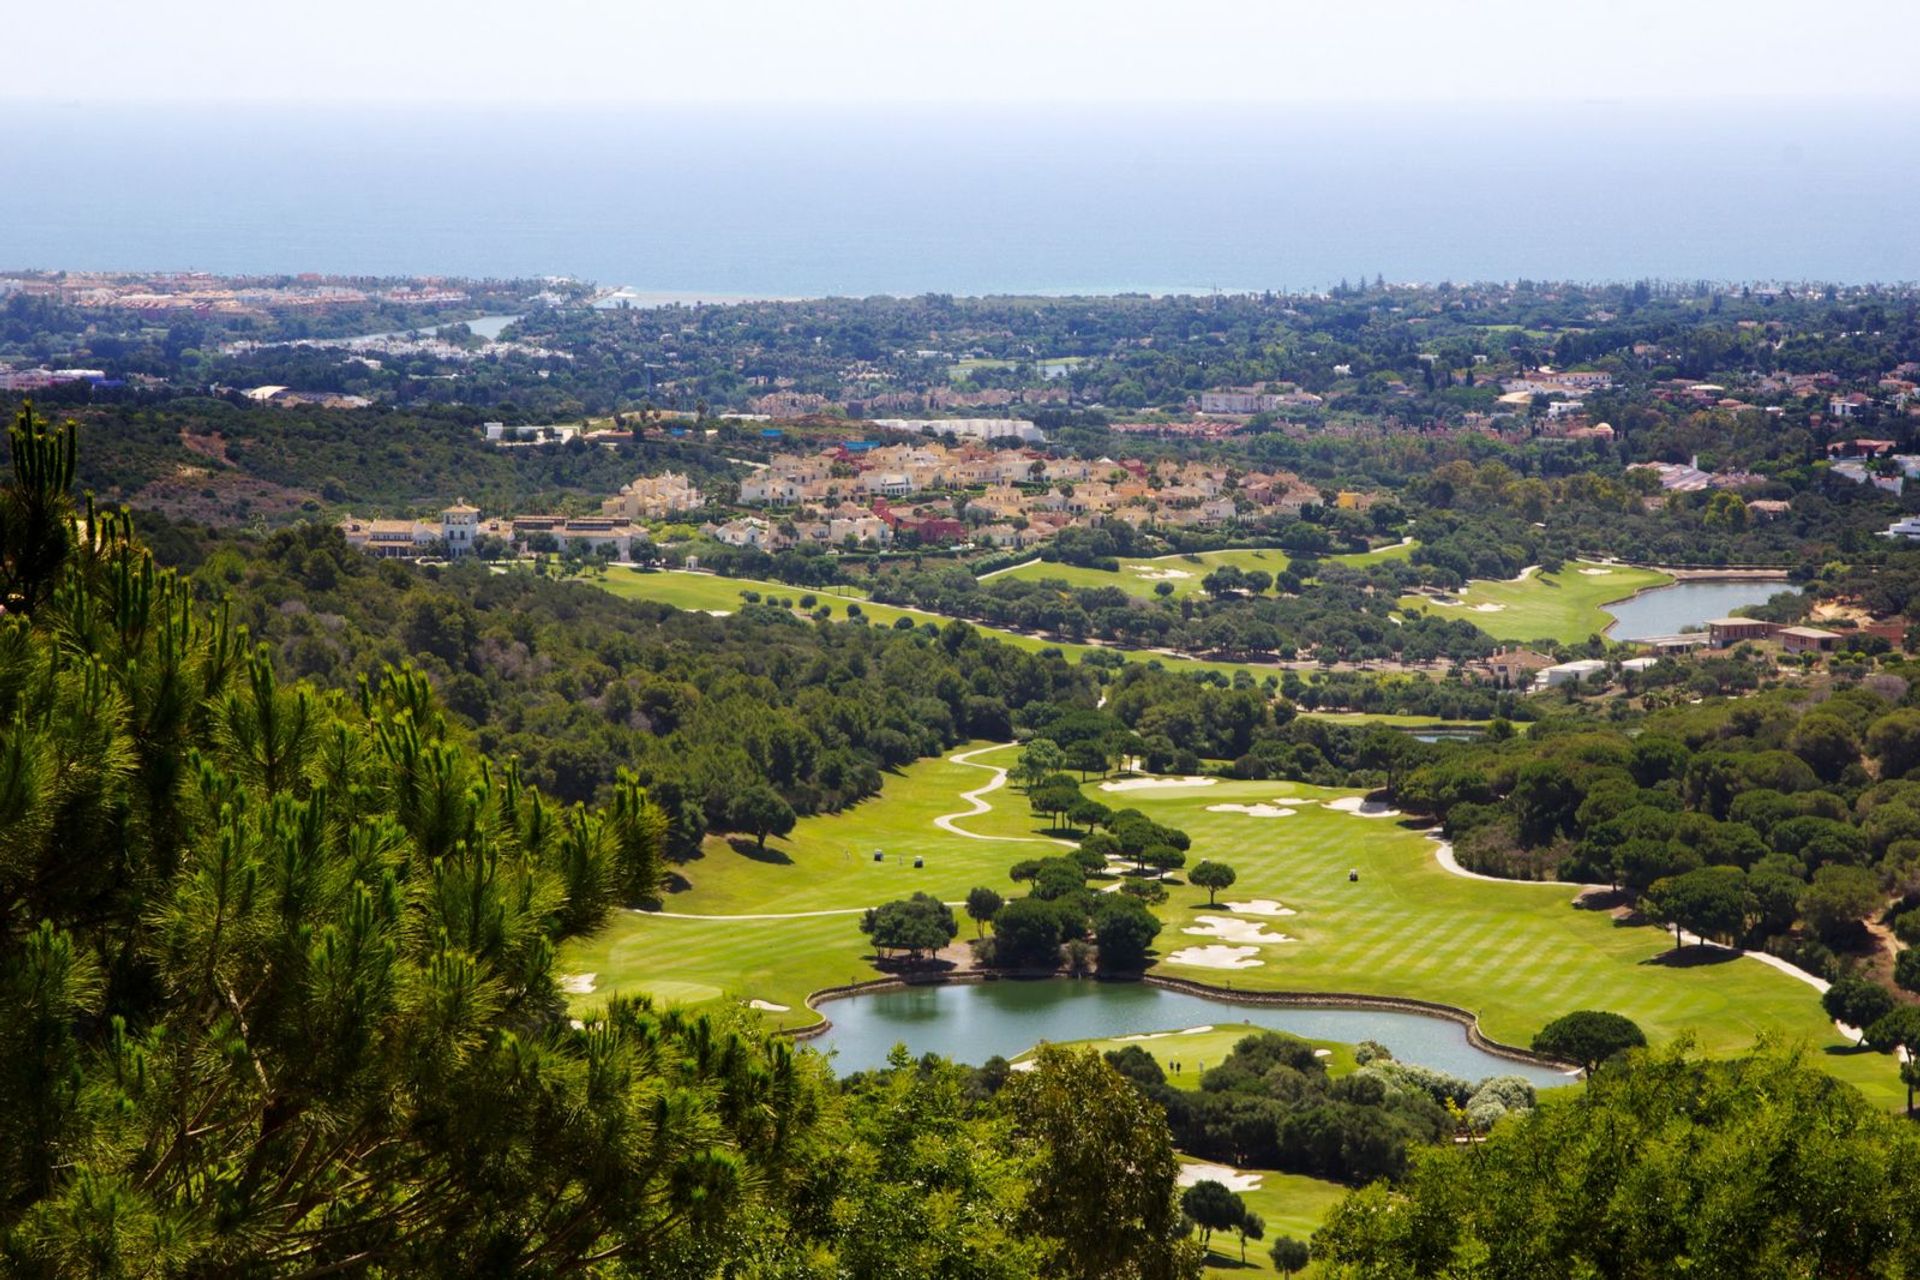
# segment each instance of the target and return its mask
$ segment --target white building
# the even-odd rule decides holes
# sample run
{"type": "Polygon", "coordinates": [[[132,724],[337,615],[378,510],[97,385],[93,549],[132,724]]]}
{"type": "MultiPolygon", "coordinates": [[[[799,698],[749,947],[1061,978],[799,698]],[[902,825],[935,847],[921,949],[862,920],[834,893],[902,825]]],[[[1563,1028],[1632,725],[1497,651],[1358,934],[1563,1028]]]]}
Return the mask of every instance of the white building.
{"type": "Polygon", "coordinates": [[[875,425],[888,429],[916,433],[929,429],[937,434],[950,437],[983,440],[1013,437],[1029,443],[1044,443],[1045,436],[1032,421],[1020,419],[978,418],[958,418],[944,419],[929,418],[925,419],[874,419],[875,425]]]}
{"type": "Polygon", "coordinates": [[[1561,686],[1576,680],[1586,680],[1597,674],[1603,674],[1607,668],[1606,661],[1595,659],[1573,661],[1546,668],[1539,672],[1536,687],[1548,689],[1561,686]]]}

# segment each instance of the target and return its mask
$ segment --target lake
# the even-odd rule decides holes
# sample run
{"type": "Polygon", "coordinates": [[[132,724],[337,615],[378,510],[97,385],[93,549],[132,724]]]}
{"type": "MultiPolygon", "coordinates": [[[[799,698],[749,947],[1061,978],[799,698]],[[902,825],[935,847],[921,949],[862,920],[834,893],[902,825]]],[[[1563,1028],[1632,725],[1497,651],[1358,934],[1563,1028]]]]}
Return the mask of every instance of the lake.
{"type": "Polygon", "coordinates": [[[1789,583],[1776,580],[1692,580],[1648,591],[1628,600],[1605,607],[1617,620],[1607,631],[1608,639],[1623,641],[1678,634],[1689,626],[1698,627],[1710,620],[1727,616],[1734,608],[1765,603],[1774,595],[1795,590],[1789,583]]]}
{"type": "Polygon", "coordinates": [[[807,1043],[823,1052],[834,1052],[839,1073],[883,1067],[894,1044],[903,1042],[914,1055],[932,1052],[977,1065],[995,1054],[1011,1058],[1044,1040],[1058,1042],[1245,1022],[1251,1030],[1265,1027],[1305,1037],[1347,1043],[1370,1039],[1386,1045],[1399,1060],[1421,1064],[1472,1080],[1503,1074],[1519,1075],[1544,1088],[1569,1083],[1565,1073],[1493,1055],[1471,1045],[1462,1026],[1445,1018],[1387,1010],[1238,1003],[1145,984],[1057,980],[1005,981],[919,986],[831,1000],[820,1007],[833,1024],[829,1031],[807,1043]]]}

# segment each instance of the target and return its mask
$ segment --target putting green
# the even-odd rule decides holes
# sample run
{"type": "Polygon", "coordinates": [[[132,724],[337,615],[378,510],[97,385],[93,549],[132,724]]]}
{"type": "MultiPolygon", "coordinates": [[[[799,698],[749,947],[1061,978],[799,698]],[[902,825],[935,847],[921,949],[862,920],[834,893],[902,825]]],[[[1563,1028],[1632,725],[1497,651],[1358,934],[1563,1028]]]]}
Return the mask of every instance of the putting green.
{"type": "Polygon", "coordinates": [[[1430,596],[1408,595],[1399,600],[1401,609],[1468,621],[1497,640],[1512,642],[1548,641],[1576,644],[1604,631],[1615,619],[1601,606],[1625,599],[1639,591],[1672,583],[1671,576],[1658,571],[1625,566],[1574,563],[1553,574],[1531,572],[1513,581],[1474,581],[1450,597],[1463,603],[1443,606],[1430,596]]]}
{"type": "MultiPolygon", "coordinates": [[[[1192,1092],[1200,1088],[1201,1070],[1187,1069],[1200,1063],[1222,1063],[1240,1041],[1263,1030],[1250,1025],[1223,1025],[1215,1027],[1141,1033],[1114,1038],[1061,1042],[1062,1047],[1093,1050],[1102,1054],[1135,1045],[1157,1060],[1171,1086],[1192,1092]],[[1174,1064],[1181,1063],[1182,1069],[1176,1074],[1174,1064]]],[[[1353,1046],[1335,1041],[1307,1039],[1317,1049],[1326,1051],[1323,1056],[1330,1075],[1337,1078],[1356,1071],[1353,1046]]],[[[1017,1062],[1031,1055],[1031,1050],[1014,1058],[1017,1062]]]]}
{"type": "Polygon", "coordinates": [[[1123,559],[1117,571],[1032,560],[1017,567],[983,576],[982,581],[1012,578],[1030,581],[1061,580],[1076,588],[1117,587],[1143,600],[1157,598],[1156,588],[1163,582],[1171,587],[1170,598],[1177,599],[1201,592],[1204,577],[1224,565],[1275,575],[1289,567],[1288,555],[1276,548],[1222,550],[1188,555],[1172,555],[1146,559],[1123,559]]]}
{"type": "MultiPolygon", "coordinates": [[[[1240,877],[1222,901],[1276,900],[1295,914],[1239,918],[1188,886],[1174,885],[1155,972],[1234,989],[1359,993],[1440,1001],[1471,1010],[1494,1039],[1523,1046],[1546,1021],[1574,1009],[1604,1007],[1634,1018],[1657,1043],[1691,1034],[1708,1053],[1741,1053],[1762,1035],[1811,1046],[1828,1068],[1888,1107],[1904,1097],[1888,1059],[1844,1047],[1807,984],[1749,958],[1673,966],[1666,933],[1650,926],[1625,927],[1603,912],[1576,910],[1568,885],[1473,881],[1442,869],[1433,842],[1389,817],[1365,817],[1331,808],[1342,792],[1279,782],[1220,782],[1202,786],[1087,792],[1116,807],[1126,804],[1191,833],[1191,858],[1227,861],[1240,877]],[[1174,956],[1190,948],[1248,948],[1225,953],[1259,965],[1229,970],[1174,956]],[[1231,935],[1256,924],[1293,941],[1240,940],[1221,934],[1220,918],[1231,935]],[[1223,806],[1295,810],[1291,817],[1255,817],[1223,806]]],[[[877,976],[856,926],[859,909],[920,889],[957,902],[976,883],[1011,892],[1005,870],[1016,860],[1050,851],[1016,794],[1004,788],[981,795],[990,812],[952,820],[962,830],[1020,840],[976,840],[936,826],[934,819],[971,810],[958,795],[990,780],[988,771],[949,760],[922,761],[890,779],[884,795],[843,814],[803,819],[789,840],[771,840],[766,858],[709,840],[706,855],[680,869],[688,887],[669,896],[667,910],[699,916],[769,914],[787,918],[724,920],[621,913],[593,936],[566,944],[559,971],[595,975],[594,992],[570,997],[583,1010],[615,991],[669,992],[668,983],[693,983],[723,991],[732,1002],[759,999],[790,1006],[766,1020],[788,1029],[818,1021],[803,1003],[812,990],[877,976]]],[[[978,764],[1009,763],[1012,749],[981,751],[978,764]]]]}

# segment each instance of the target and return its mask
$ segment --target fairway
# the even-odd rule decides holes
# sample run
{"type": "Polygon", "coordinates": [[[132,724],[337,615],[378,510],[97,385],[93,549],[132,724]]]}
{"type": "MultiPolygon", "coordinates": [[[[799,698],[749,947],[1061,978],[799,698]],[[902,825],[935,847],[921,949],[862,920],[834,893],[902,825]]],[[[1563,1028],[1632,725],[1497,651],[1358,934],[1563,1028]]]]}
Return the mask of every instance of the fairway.
{"type": "MultiPolygon", "coordinates": [[[[929,622],[940,625],[952,620],[944,615],[870,602],[858,587],[803,588],[775,582],[727,577],[710,573],[679,570],[648,571],[614,565],[602,576],[575,579],[624,598],[653,601],[688,610],[733,614],[744,606],[743,591],[755,591],[761,596],[793,600],[796,611],[801,596],[817,596],[816,607],[825,606],[832,621],[848,621],[847,605],[856,602],[867,625],[891,626],[904,616],[917,624],[929,622]]],[[[1175,672],[1210,672],[1229,676],[1241,670],[1257,676],[1280,671],[1277,665],[1220,662],[1041,638],[969,621],[978,632],[1031,653],[1055,649],[1074,662],[1095,651],[1120,653],[1129,661],[1155,663],[1175,672]]]]}
{"type": "MultiPolygon", "coordinates": [[[[1896,1102],[1896,1070],[1881,1056],[1846,1052],[1808,985],[1749,958],[1677,967],[1663,962],[1671,943],[1659,928],[1621,926],[1609,914],[1574,909],[1569,885],[1470,881],[1440,867],[1433,842],[1389,817],[1367,817],[1330,808],[1344,793],[1286,782],[1219,782],[1088,795],[1133,806],[1192,835],[1191,859],[1227,861],[1240,877],[1222,901],[1273,900],[1294,914],[1238,918],[1193,888],[1174,886],[1155,972],[1241,991],[1277,990],[1412,997],[1466,1008],[1495,1040],[1522,1046],[1550,1018],[1597,1004],[1637,1020],[1656,1043],[1692,1034],[1704,1051],[1726,1054],[1748,1050],[1761,1034],[1811,1045],[1828,1067],[1885,1106],[1896,1102]],[[1228,948],[1242,968],[1223,968],[1171,957],[1190,948],[1228,948]],[[1229,934],[1258,925],[1291,941],[1246,941],[1220,935],[1224,918],[1229,934]],[[1257,817],[1222,806],[1293,808],[1291,817],[1257,817]]],[[[803,819],[789,840],[772,840],[764,857],[710,838],[705,856],[680,869],[688,887],[667,897],[666,910],[691,916],[776,916],[770,919],[705,919],[622,913],[593,936],[563,948],[561,971],[594,975],[592,990],[572,997],[576,1008],[590,1007],[610,991],[643,991],[692,1002],[761,1000],[788,1007],[769,1014],[770,1025],[796,1028],[818,1020],[803,1004],[812,990],[877,976],[856,925],[860,909],[919,889],[956,902],[976,883],[1009,892],[1008,866],[1050,849],[1016,793],[1004,787],[981,796],[990,811],[952,821],[979,840],[936,826],[935,819],[972,810],[960,797],[991,779],[979,764],[1009,764],[1013,748],[979,751],[972,766],[949,759],[921,761],[889,779],[885,794],[844,814],[803,819]]]]}
{"type": "Polygon", "coordinates": [[[981,576],[984,582],[1004,577],[1030,581],[1060,580],[1075,588],[1117,587],[1141,599],[1157,599],[1156,588],[1164,582],[1171,588],[1169,594],[1173,600],[1200,593],[1204,576],[1225,565],[1275,575],[1289,567],[1288,555],[1276,548],[1224,550],[1186,555],[1177,554],[1146,559],[1122,559],[1117,572],[1038,560],[981,576]]]}
{"type": "Polygon", "coordinates": [[[1357,569],[1364,569],[1371,565],[1391,561],[1409,561],[1417,543],[1409,536],[1398,543],[1393,543],[1364,552],[1338,554],[1326,557],[1327,560],[1357,569]]]}
{"type": "Polygon", "coordinates": [[[1461,602],[1450,606],[1425,595],[1404,595],[1398,603],[1403,611],[1428,613],[1437,617],[1469,621],[1495,639],[1510,642],[1549,641],[1574,645],[1604,631],[1614,620],[1601,606],[1630,597],[1639,591],[1672,583],[1671,576],[1655,570],[1613,565],[1571,563],[1555,574],[1529,572],[1514,580],[1495,581],[1476,580],[1448,598],[1461,602]]]}
{"type": "MultiPolygon", "coordinates": [[[[1283,1235],[1306,1242],[1351,1189],[1341,1184],[1304,1175],[1262,1170],[1258,1187],[1238,1193],[1245,1204],[1264,1219],[1264,1241],[1247,1244],[1245,1266],[1241,1265],[1238,1238],[1230,1234],[1215,1236],[1208,1261],[1207,1276],[1215,1277],[1277,1276],[1268,1252],[1274,1239],[1283,1235]]],[[[1307,1280],[1321,1273],[1317,1263],[1313,1263],[1296,1277],[1307,1280]]]]}

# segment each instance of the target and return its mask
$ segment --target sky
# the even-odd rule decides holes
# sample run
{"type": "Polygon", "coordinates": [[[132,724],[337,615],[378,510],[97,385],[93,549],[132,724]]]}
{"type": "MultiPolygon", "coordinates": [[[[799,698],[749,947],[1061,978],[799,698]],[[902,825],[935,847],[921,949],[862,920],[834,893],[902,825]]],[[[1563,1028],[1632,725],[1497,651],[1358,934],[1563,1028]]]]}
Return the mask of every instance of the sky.
{"type": "Polygon", "coordinates": [[[1912,0],[1587,0],[1065,0],[332,0],[283,3],[243,0],[66,0],[17,6],[5,22],[13,50],[59,50],[60,57],[12,57],[0,82],[0,99],[68,105],[139,102],[424,103],[486,105],[610,103],[875,104],[1450,102],[1920,100],[1911,57],[1895,53],[1911,39],[1912,0]]]}

